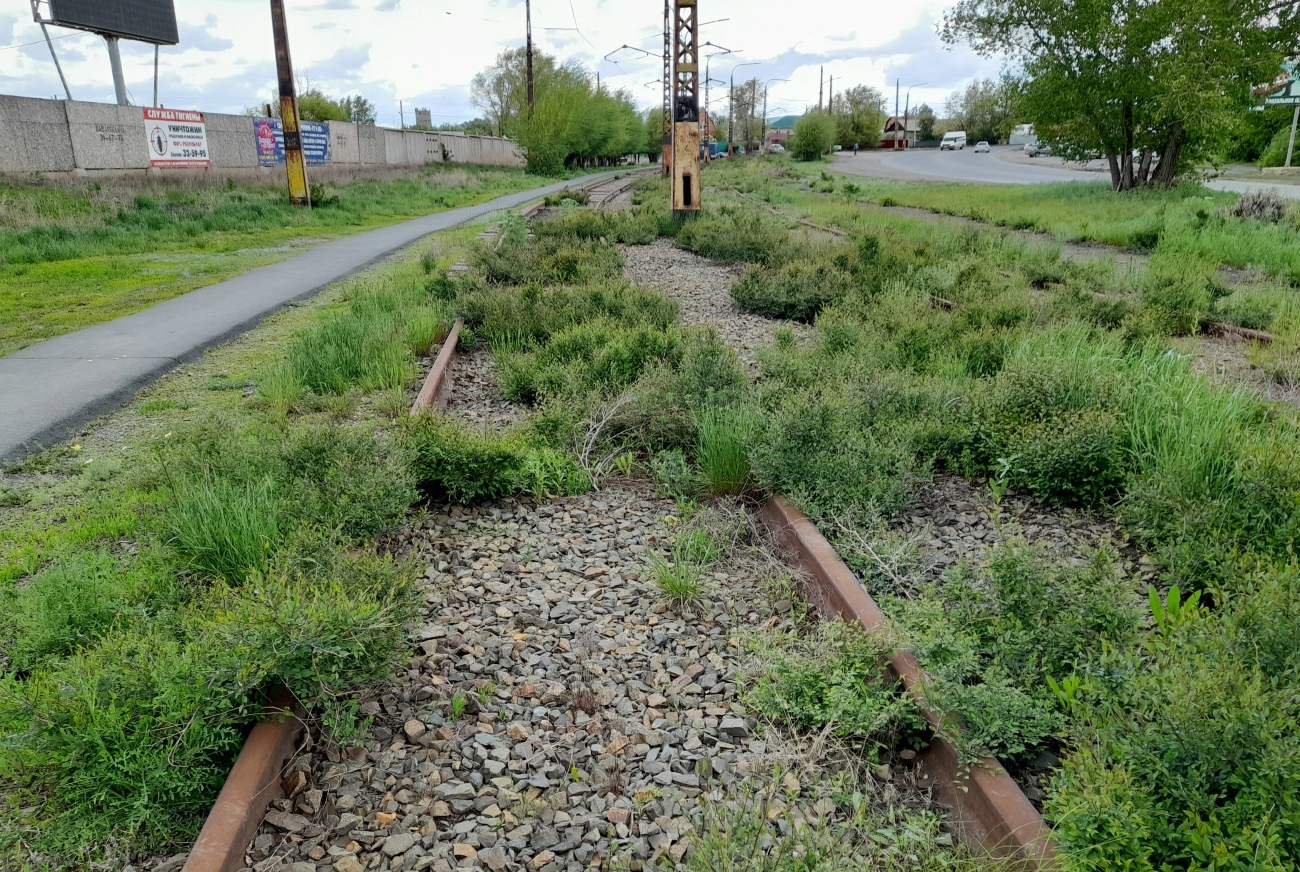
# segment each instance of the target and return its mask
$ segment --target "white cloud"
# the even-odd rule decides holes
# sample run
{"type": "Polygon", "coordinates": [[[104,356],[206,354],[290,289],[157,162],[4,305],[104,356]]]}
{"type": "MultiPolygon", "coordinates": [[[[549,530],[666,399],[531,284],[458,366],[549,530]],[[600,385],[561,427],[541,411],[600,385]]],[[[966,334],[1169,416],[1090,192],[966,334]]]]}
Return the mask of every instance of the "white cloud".
{"type": "MultiPolygon", "coordinates": [[[[947,1],[835,0],[797,4],[784,0],[700,0],[701,40],[735,49],[733,54],[712,60],[710,73],[725,80],[736,63],[758,61],[736,71],[737,78],[790,79],[770,85],[769,108],[797,112],[817,100],[820,66],[839,88],[861,83],[874,85],[892,97],[896,78],[903,84],[928,83],[912,90],[912,101],[942,105],[943,97],[975,76],[996,75],[999,65],[941,44],[933,28],[947,1]]],[[[428,107],[439,121],[465,119],[477,114],[468,101],[468,81],[504,48],[523,45],[524,0],[286,0],[294,68],[329,93],[363,93],[378,104],[380,123],[397,123],[399,105],[428,107]]],[[[183,22],[181,45],[161,49],[161,98],[166,105],[235,112],[265,100],[276,85],[269,13],[264,0],[204,0],[202,24],[183,22]]],[[[574,0],[533,3],[533,32],[538,50],[581,61],[609,87],[626,87],[644,107],[658,104],[661,59],[623,50],[609,63],[601,58],[625,43],[656,53],[662,46],[662,5],[641,0],[574,0]]],[[[85,33],[56,42],[74,96],[111,102],[112,88],[102,40],[85,33]]],[[[62,90],[45,45],[0,53],[0,92],[47,97],[62,90]]],[[[153,47],[123,42],[127,83],[140,98],[152,91],[153,47]]],[[[41,40],[34,23],[0,15],[0,44],[41,40]]],[[[711,86],[714,108],[724,106],[726,87],[711,86]]],[[[52,37],[73,32],[51,27],[52,37]]]]}

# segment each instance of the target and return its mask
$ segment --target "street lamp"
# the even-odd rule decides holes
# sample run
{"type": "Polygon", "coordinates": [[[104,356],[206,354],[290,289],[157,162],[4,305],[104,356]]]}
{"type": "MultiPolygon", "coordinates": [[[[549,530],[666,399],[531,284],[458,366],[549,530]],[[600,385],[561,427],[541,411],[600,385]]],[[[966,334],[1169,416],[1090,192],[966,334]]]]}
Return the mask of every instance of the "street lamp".
{"type": "Polygon", "coordinates": [[[734,118],[734,74],[735,70],[741,67],[751,65],[759,65],[760,62],[744,62],[733,67],[730,76],[729,103],[728,134],[728,157],[733,153],[733,131],[732,127],[734,118]]]}
{"type": "Polygon", "coordinates": [[[915,87],[919,87],[928,84],[928,82],[924,82],[914,84],[909,86],[906,92],[903,132],[905,148],[907,147],[908,125],[910,106],[910,90],[915,87]]]}
{"type": "Polygon", "coordinates": [[[768,88],[772,82],[789,82],[789,78],[774,78],[766,81],[764,88],[764,104],[762,126],[762,136],[760,144],[760,154],[765,154],[767,149],[766,134],[767,106],[768,88]]]}
{"type": "Polygon", "coordinates": [[[709,63],[712,57],[733,53],[733,51],[722,46],[710,42],[706,42],[700,47],[711,46],[720,50],[706,56],[705,85],[705,110],[708,111],[709,105],[709,63]]]}

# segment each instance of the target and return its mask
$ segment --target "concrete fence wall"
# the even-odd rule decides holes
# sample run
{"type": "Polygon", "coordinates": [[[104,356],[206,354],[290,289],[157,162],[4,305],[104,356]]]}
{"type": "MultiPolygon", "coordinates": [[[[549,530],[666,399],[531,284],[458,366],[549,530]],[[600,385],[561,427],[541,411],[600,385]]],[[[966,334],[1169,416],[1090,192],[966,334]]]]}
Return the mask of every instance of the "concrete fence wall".
{"type": "MultiPolygon", "coordinates": [[[[138,171],[150,168],[143,114],[139,107],[18,97],[0,96],[0,172],[14,173],[96,171],[138,171]]],[[[416,166],[445,161],[519,167],[524,165],[524,154],[512,140],[496,137],[469,136],[458,132],[399,130],[342,122],[330,122],[331,165],[346,167],[371,165],[416,166]]],[[[252,117],[204,112],[210,163],[213,169],[259,168],[252,117]]]]}

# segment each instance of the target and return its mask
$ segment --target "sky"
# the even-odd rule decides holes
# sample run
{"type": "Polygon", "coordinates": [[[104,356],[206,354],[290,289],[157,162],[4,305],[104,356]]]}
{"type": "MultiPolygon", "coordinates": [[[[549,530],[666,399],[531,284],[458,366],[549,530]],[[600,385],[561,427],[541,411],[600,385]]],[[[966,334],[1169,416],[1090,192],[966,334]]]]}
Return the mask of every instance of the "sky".
{"type": "MultiPolygon", "coordinates": [[[[710,101],[718,115],[726,112],[727,85],[734,67],[736,82],[756,77],[769,83],[768,115],[797,114],[817,102],[821,67],[836,89],[865,83],[884,91],[892,113],[896,82],[911,90],[911,105],[927,102],[939,110],[948,94],[976,77],[997,76],[1000,62],[978,57],[965,48],[944,46],[934,31],[946,4],[940,0],[802,0],[699,0],[702,42],[706,51],[720,53],[709,61],[710,101]]],[[[295,73],[331,95],[360,94],[377,104],[380,124],[414,123],[414,107],[430,108],[435,123],[467,120],[481,114],[469,101],[469,80],[505,48],[524,45],[525,0],[285,0],[295,73]]],[[[181,44],[160,49],[160,103],[164,106],[233,113],[274,100],[275,70],[268,0],[175,0],[181,44]]],[[[534,48],[565,60],[576,59],[601,76],[603,86],[627,89],[645,109],[661,102],[662,0],[532,0],[534,48]]],[[[64,92],[39,27],[32,21],[29,0],[0,0],[0,94],[61,98],[64,92]]],[[[75,100],[114,102],[106,43],[96,35],[52,26],[49,30],[75,100]]],[[[152,104],[153,46],[123,40],[121,50],[129,95],[136,105],[152,104]]]]}

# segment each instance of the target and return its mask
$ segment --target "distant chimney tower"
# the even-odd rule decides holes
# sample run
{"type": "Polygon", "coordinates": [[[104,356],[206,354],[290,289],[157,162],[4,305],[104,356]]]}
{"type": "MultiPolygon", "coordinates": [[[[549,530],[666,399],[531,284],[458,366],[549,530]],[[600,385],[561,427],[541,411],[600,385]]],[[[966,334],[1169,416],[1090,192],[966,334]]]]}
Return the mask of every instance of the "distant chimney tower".
{"type": "Polygon", "coordinates": [[[427,109],[415,108],[415,121],[416,127],[432,129],[431,110],[427,109]]]}

